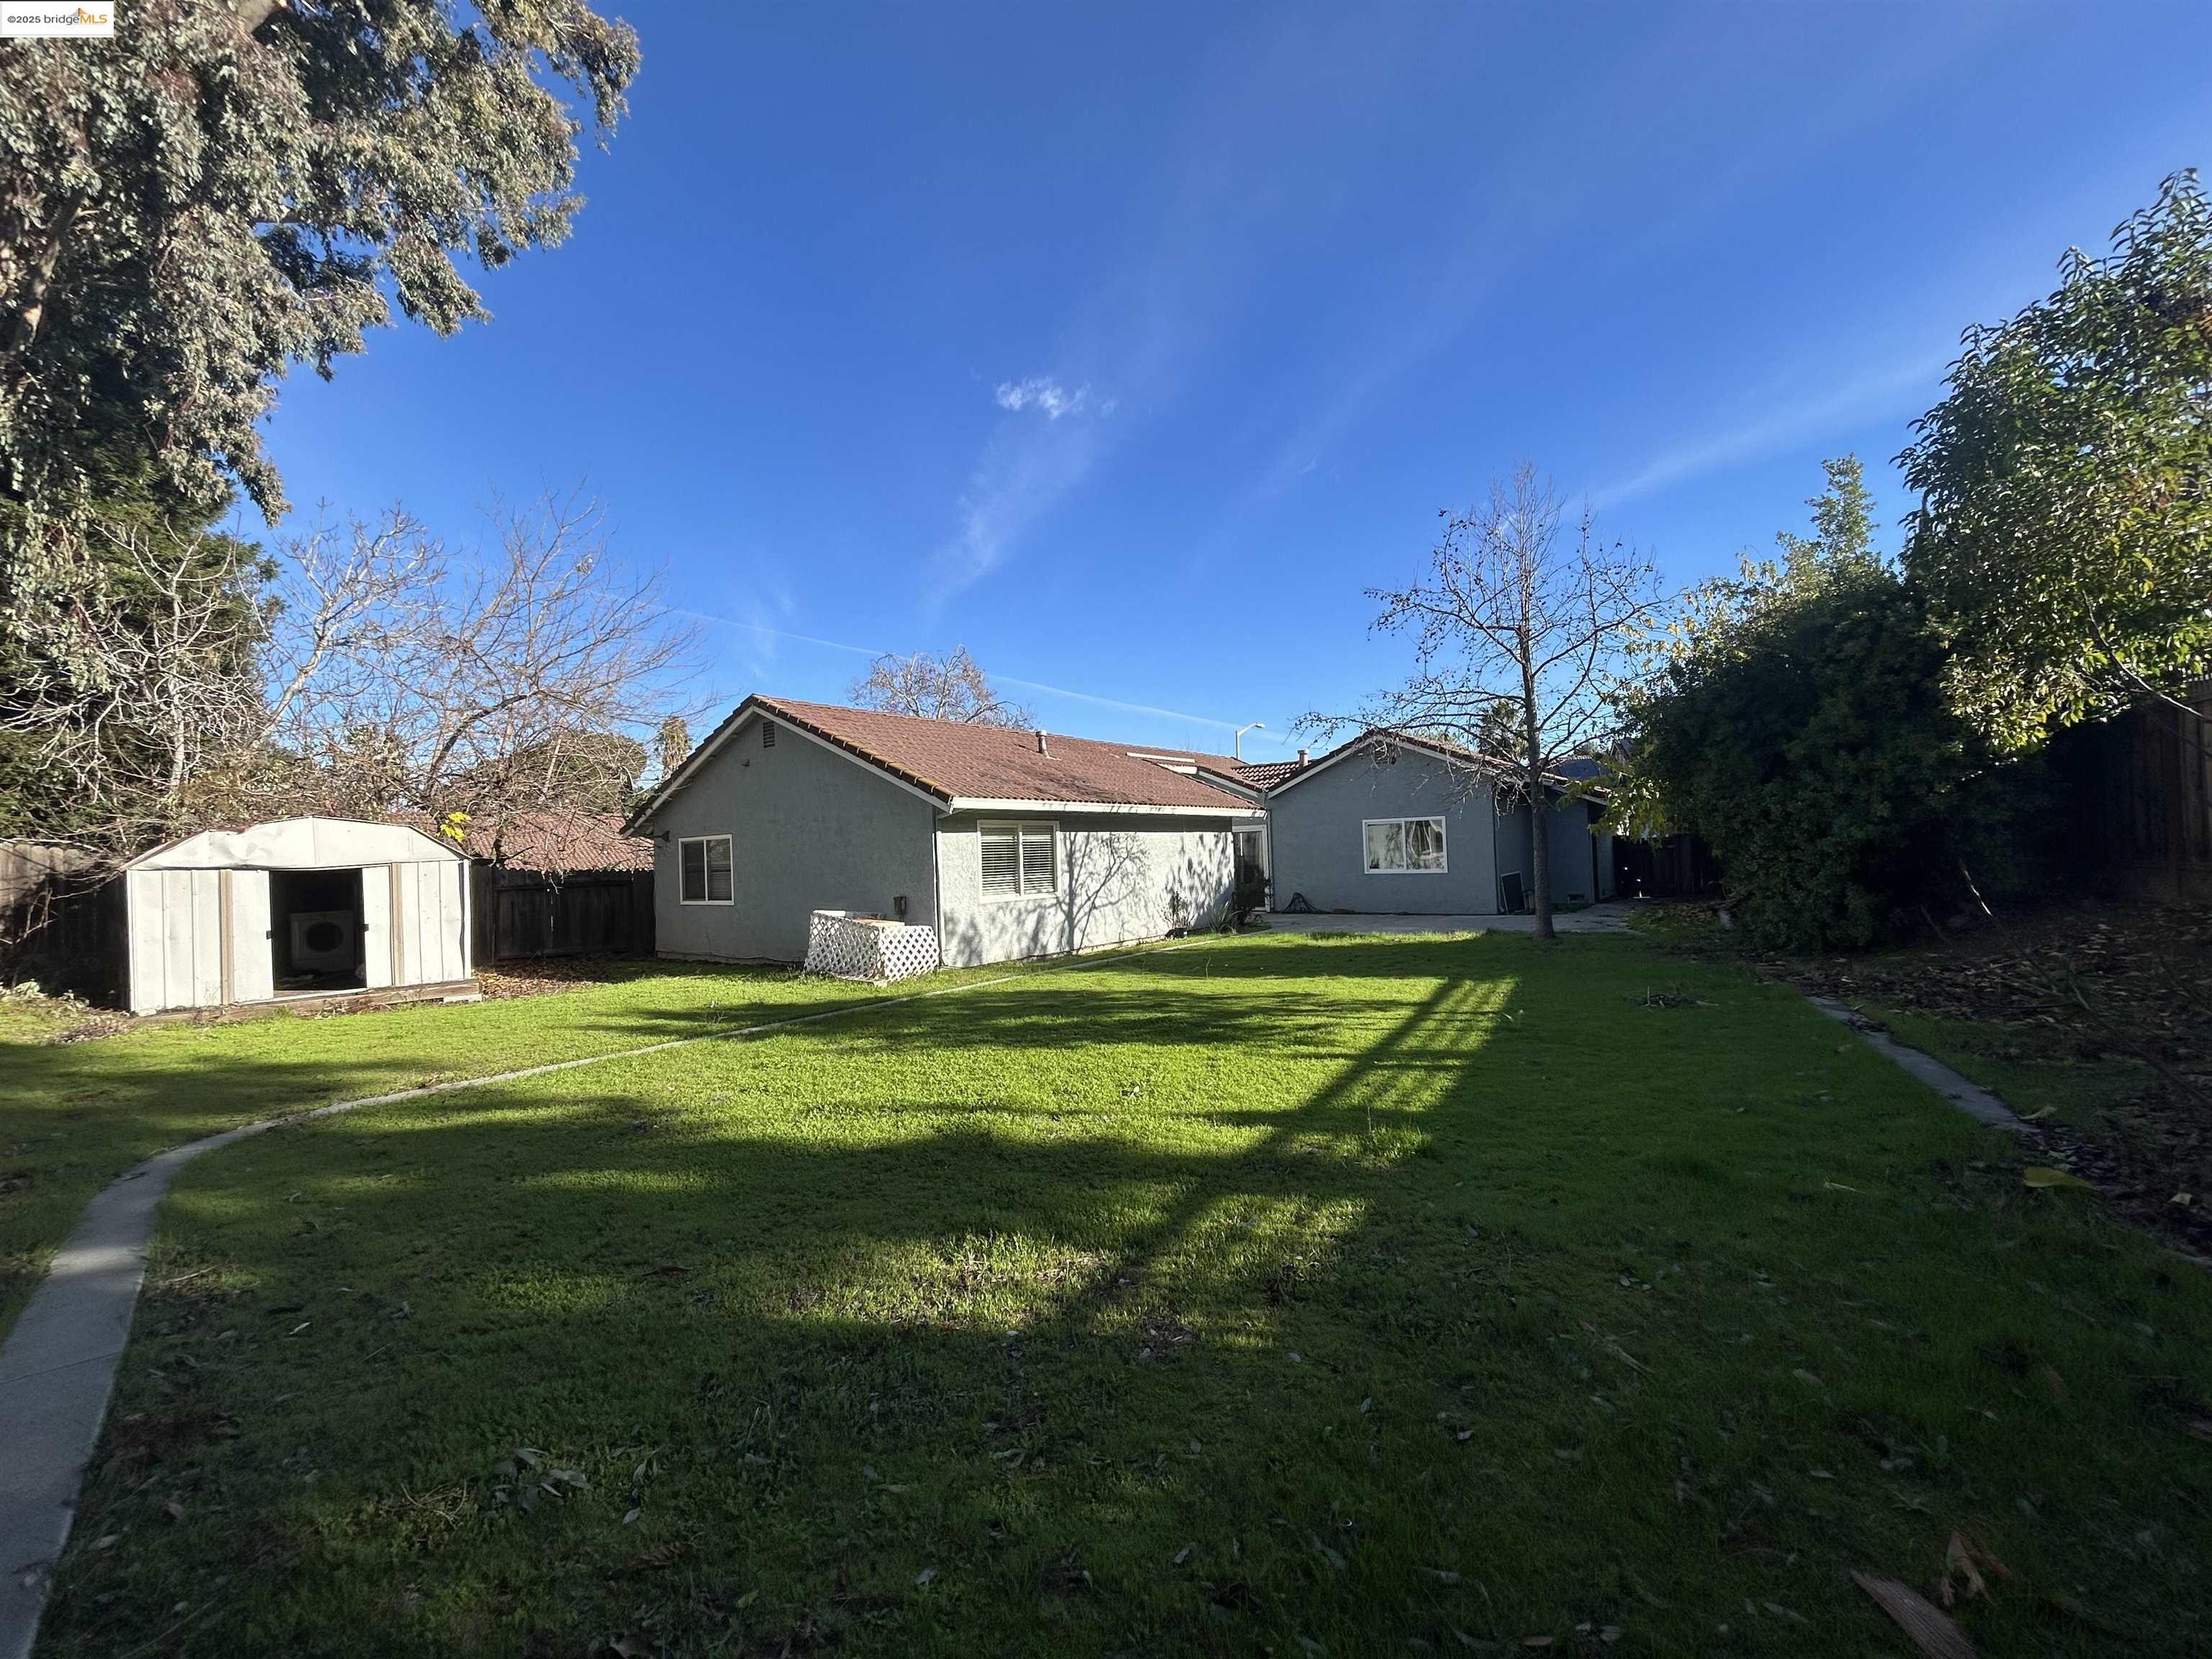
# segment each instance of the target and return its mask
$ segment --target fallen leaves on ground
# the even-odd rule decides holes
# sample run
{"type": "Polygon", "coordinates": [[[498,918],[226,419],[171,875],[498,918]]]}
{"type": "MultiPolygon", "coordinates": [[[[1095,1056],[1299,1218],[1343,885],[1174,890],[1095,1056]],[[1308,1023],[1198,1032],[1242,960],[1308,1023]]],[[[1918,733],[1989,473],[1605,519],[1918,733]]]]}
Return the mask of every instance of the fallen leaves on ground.
{"type": "Polygon", "coordinates": [[[1955,1622],[1909,1586],[1897,1580],[1879,1577],[1856,1571],[1851,1574],[1854,1580],[1891,1618],[1922,1652],[1935,1659],[1975,1659],[1977,1649],[1955,1622]]]}
{"type": "Polygon", "coordinates": [[[1983,1569],[2006,1580],[2013,1577],[2008,1568],[1993,1554],[1960,1531],[1952,1531],[1946,1549],[1945,1572],[1941,1589],[1942,1600],[1947,1607],[1954,1604],[1954,1579],[1961,1580],[1967,1599],[1990,1600],[1983,1569]]]}
{"type": "Polygon", "coordinates": [[[1876,956],[1772,960],[1767,964],[1802,988],[1852,1006],[1899,1011],[1972,1029],[1971,1045],[1996,1061],[2040,1068],[2081,1068],[2080,1109],[2027,1111],[2039,1158],[2095,1187],[2136,1224],[2175,1239],[2198,1255],[2212,1256],[2212,1215],[2205,1206],[2170,1203],[2175,1190],[2212,1190],[2212,910],[2144,904],[2080,904],[2014,915],[1935,940],[1924,933],[1906,949],[1876,956]]]}

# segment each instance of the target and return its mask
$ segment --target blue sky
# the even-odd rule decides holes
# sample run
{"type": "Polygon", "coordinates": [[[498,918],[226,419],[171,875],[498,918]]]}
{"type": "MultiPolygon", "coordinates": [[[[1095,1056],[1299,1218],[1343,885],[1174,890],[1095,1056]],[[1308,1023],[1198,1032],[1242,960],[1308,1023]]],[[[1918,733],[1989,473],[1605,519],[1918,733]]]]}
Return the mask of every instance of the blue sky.
{"type": "Polygon", "coordinates": [[[1228,723],[1265,720],[1247,756],[1283,753],[1302,709],[1344,708],[1402,672],[1403,644],[1370,635],[1365,589],[1418,569],[1437,518],[1528,458],[1686,583],[1801,525],[1821,457],[1854,449],[1867,460],[1892,544],[1906,501],[1891,465],[1967,322],[1994,319],[2046,291],[2068,245],[2095,246],[2174,168],[2212,162],[2212,5],[2069,5],[723,6],[629,0],[645,57],[629,122],[582,169],[587,203],[569,242],[483,282],[494,320],[446,341],[410,326],[383,331],[330,383],[287,382],[268,434],[295,503],[367,513],[396,501],[459,538],[489,501],[583,486],[605,501],[622,556],[666,571],[674,602],[713,620],[695,699],[724,707],[753,689],[837,701],[872,651],[969,647],[1056,731],[1225,748],[1228,723]]]}

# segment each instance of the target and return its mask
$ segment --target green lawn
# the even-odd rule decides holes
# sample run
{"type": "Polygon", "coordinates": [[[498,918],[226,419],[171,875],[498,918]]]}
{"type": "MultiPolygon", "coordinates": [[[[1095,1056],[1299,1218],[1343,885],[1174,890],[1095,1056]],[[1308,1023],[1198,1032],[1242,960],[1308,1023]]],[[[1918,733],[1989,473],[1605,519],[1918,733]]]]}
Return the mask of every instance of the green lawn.
{"type": "Polygon", "coordinates": [[[1261,939],[1218,942],[864,1012],[741,1045],[714,1044],[289,1127],[196,1164],[177,1188],[40,1653],[325,1654],[1370,1654],[1553,1650],[1644,1654],[1904,1655],[1905,1640],[1850,1581],[1855,1567],[1933,1589],[1954,1528],[2011,1569],[1960,1616],[1990,1655],[2203,1652],[2211,1638],[2212,1417],[2212,1285],[2069,1193],[2026,1190],[2001,1139],[1973,1127],[1781,988],[1620,939],[1261,939]]]}
{"type": "Polygon", "coordinates": [[[151,1023],[106,1039],[59,1045],[41,1042],[57,1026],[50,1005],[0,1002],[0,1332],[12,1321],[85,1203],[100,1187],[149,1154],[238,1124],[322,1103],[591,1054],[873,999],[871,988],[784,973],[637,963],[616,969],[610,982],[573,993],[471,1005],[419,1006],[318,1017],[277,1015],[207,1023],[151,1023]]]}

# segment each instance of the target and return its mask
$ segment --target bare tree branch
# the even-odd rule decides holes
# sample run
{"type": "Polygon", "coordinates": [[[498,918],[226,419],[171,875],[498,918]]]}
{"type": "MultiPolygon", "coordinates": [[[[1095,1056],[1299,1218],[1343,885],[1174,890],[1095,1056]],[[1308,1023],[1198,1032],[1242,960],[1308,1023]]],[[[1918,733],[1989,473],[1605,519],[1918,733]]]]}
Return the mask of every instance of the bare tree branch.
{"type": "Polygon", "coordinates": [[[1536,831],[1531,838],[1537,933],[1552,936],[1548,845],[1542,822],[1559,763],[1604,734],[1610,721],[1606,697],[1628,640],[1659,603],[1656,576],[1649,561],[1622,544],[1601,544],[1587,509],[1569,526],[1566,506],[1552,484],[1524,463],[1510,480],[1493,481],[1486,501],[1465,512],[1440,514],[1444,526],[1423,579],[1403,587],[1367,590],[1382,608],[1374,628],[1412,635],[1415,660],[1403,686],[1376,695],[1351,714],[1310,714],[1302,724],[1328,734],[1357,726],[1439,738],[1467,751],[1463,783],[1488,782],[1529,802],[1536,831]]]}
{"type": "Polygon", "coordinates": [[[918,652],[908,656],[880,655],[872,659],[866,674],[853,684],[849,695],[859,707],[926,718],[1024,729],[1035,726],[1034,711],[1000,696],[963,644],[941,657],[918,652]]]}

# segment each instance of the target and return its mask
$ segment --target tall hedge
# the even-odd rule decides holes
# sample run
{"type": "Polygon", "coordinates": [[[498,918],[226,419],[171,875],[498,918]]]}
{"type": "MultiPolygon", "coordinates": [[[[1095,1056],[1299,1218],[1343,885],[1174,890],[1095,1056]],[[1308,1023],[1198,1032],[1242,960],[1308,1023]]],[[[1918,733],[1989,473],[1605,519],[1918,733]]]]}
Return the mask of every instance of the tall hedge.
{"type": "Polygon", "coordinates": [[[1649,828],[1695,832],[1713,848],[1738,924],[1755,944],[1782,950],[1866,946],[1927,908],[1969,902],[1975,889],[2010,889],[2021,877],[2014,829],[2035,802],[2035,781],[2025,768],[2000,766],[1988,742],[1954,709],[1945,693],[1946,649],[1917,591],[1866,546],[1856,462],[1831,462],[1832,492],[1814,505],[1826,538],[1784,538],[1786,562],[1747,565],[1739,579],[1709,584],[1691,596],[1644,681],[1625,696],[1633,755],[1621,780],[1620,816],[1649,828]]]}

